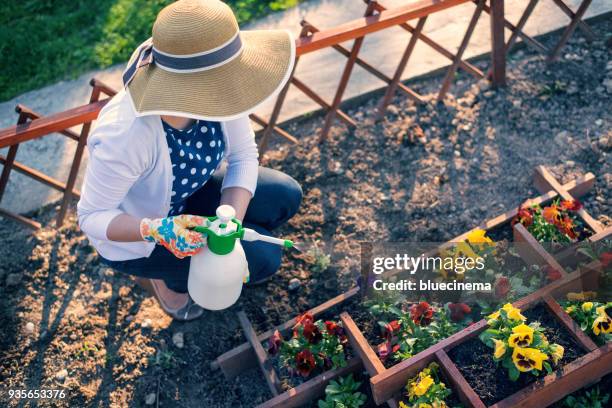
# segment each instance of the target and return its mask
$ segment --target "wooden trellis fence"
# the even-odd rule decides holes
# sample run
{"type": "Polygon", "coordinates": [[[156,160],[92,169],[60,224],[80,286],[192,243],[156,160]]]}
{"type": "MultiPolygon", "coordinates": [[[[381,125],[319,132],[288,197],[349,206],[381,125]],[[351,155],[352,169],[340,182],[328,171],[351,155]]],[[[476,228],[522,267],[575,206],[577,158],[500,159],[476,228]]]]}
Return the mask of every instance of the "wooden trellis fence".
{"type": "MultiPolygon", "coordinates": [[[[505,65],[506,55],[519,37],[542,52],[549,52],[545,47],[522,31],[538,0],[530,0],[522,18],[515,26],[504,18],[504,0],[419,0],[390,10],[374,0],[366,0],[364,17],[329,29],[320,29],[311,22],[303,21],[300,35],[296,42],[296,58],[323,49],[332,48],[347,58],[332,101],[328,102],[309,86],[295,76],[295,70],[287,85],[279,94],[269,119],[265,119],[257,114],[252,114],[249,118],[262,127],[259,143],[260,152],[264,152],[269,144],[270,137],[275,134],[293,143],[298,143],[298,139],[277,124],[289,87],[294,86],[320,106],[326,113],[320,137],[321,142],[326,139],[336,119],[353,128],[358,123],[339,107],[354,68],[356,64],[387,84],[386,91],[378,106],[377,117],[381,118],[394,94],[399,91],[419,103],[425,102],[423,97],[400,80],[408,64],[415,46],[419,40],[449,59],[451,63],[443,79],[437,100],[442,100],[450,88],[456,71],[460,68],[478,79],[486,76],[480,69],[462,58],[475,27],[483,11],[490,16],[491,36],[491,61],[488,75],[494,87],[505,85],[505,65]],[[411,34],[392,78],[359,56],[365,36],[397,26],[411,34]],[[475,8],[457,52],[453,53],[422,32],[428,16],[466,3],[473,3],[475,8]],[[506,43],[504,34],[505,27],[513,32],[506,43]],[[348,40],[353,42],[349,49],[341,44],[348,40]]],[[[19,104],[16,109],[19,114],[16,126],[0,130],[0,148],[9,148],[7,156],[0,156],[0,163],[4,164],[0,179],[0,202],[5,192],[11,171],[15,170],[64,193],[60,209],[56,221],[58,226],[62,225],[68,206],[73,198],[78,198],[79,193],[74,187],[91,124],[108,99],[99,100],[101,94],[112,96],[115,91],[92,79],[93,88],[89,104],[44,117],[19,104]],[[19,144],[31,140],[37,139],[55,132],[60,133],[78,142],[67,182],[63,183],[15,160],[19,144]],[[82,126],[79,134],[71,130],[72,126],[82,126]]],[[[551,59],[556,57],[577,26],[591,38],[592,33],[581,19],[592,0],[585,0],[575,13],[560,0],[551,0],[571,18],[571,23],[565,30],[559,43],[551,53],[551,59]]],[[[18,214],[0,208],[0,215],[14,219],[32,228],[40,228],[40,223],[18,214]]]]}

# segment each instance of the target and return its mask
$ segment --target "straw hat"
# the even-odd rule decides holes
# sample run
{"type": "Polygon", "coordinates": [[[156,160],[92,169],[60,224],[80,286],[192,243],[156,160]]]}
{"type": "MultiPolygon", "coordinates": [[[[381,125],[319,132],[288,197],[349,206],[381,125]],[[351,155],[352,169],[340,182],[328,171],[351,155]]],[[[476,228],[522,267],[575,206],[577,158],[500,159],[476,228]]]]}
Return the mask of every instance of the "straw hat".
{"type": "Polygon", "coordinates": [[[163,9],[158,15],[153,27],[152,38],[144,42],[133,54],[124,73],[123,79],[132,100],[137,115],[170,115],[217,121],[230,120],[250,113],[281,89],[291,74],[295,57],[295,45],[291,34],[284,30],[240,31],[235,17],[229,6],[219,0],[180,0],[163,9]]]}

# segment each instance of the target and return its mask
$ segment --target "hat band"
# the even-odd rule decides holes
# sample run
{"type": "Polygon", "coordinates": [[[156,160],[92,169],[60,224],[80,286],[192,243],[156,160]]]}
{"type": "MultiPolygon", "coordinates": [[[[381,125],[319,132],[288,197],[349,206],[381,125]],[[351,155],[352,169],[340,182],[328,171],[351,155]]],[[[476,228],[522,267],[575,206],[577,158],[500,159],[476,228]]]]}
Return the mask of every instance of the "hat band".
{"type": "Polygon", "coordinates": [[[149,64],[155,64],[164,70],[177,73],[189,73],[202,71],[214,68],[228,63],[239,55],[242,49],[242,42],[238,31],[235,36],[227,42],[219,47],[201,53],[186,55],[178,55],[168,54],[158,50],[154,47],[151,38],[140,45],[136,52],[137,54],[132,63],[126,69],[123,74],[123,78],[124,87],[128,85],[137,73],[138,69],[149,64]]]}
{"type": "Polygon", "coordinates": [[[162,69],[173,72],[183,73],[196,72],[214,68],[229,62],[233,59],[238,56],[242,48],[242,43],[238,31],[233,38],[223,45],[213,50],[207,51],[200,53],[188,55],[176,55],[165,53],[153,47],[152,52],[154,63],[162,69]]]}

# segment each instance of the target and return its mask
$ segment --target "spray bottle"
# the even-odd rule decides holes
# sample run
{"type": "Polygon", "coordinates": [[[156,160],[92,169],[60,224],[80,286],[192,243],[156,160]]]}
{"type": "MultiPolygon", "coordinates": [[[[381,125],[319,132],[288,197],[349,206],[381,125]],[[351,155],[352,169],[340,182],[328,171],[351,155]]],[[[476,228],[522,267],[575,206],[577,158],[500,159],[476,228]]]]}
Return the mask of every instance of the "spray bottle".
{"type": "Polygon", "coordinates": [[[198,226],[193,229],[207,236],[207,246],[191,258],[188,282],[188,290],[191,297],[197,304],[206,309],[213,310],[219,310],[227,308],[234,304],[240,296],[243,284],[248,280],[249,274],[247,261],[240,240],[251,241],[262,241],[288,248],[294,247],[292,241],[262,235],[251,229],[243,227],[241,223],[235,217],[235,209],[228,205],[220,205],[216,211],[216,216],[208,218],[205,226],[198,226]]]}

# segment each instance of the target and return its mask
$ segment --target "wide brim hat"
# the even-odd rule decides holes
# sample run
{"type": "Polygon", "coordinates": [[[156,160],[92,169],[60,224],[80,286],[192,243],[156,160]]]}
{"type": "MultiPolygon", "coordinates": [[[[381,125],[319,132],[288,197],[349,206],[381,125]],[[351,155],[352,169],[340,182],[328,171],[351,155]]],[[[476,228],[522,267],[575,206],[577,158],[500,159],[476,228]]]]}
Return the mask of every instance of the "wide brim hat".
{"type": "Polygon", "coordinates": [[[152,38],[141,44],[132,56],[124,73],[123,79],[137,115],[170,115],[217,121],[231,120],[251,113],[281,90],[291,75],[295,58],[295,43],[290,32],[283,30],[240,31],[233,13],[225,3],[217,0],[180,0],[163,9],[155,21],[152,38]]]}

